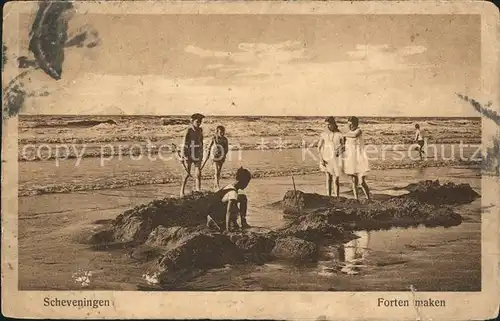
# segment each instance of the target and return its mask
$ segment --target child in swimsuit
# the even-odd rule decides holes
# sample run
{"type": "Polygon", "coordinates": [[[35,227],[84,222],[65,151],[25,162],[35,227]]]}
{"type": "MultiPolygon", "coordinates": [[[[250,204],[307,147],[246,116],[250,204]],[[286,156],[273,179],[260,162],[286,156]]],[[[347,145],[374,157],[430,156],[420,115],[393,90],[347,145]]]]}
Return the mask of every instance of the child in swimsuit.
{"type": "Polygon", "coordinates": [[[417,149],[419,153],[420,159],[423,160],[423,156],[424,152],[423,150],[424,144],[424,139],[421,129],[420,131],[420,126],[419,124],[415,124],[416,133],[415,134],[415,141],[418,145],[417,149]]]}
{"type": "Polygon", "coordinates": [[[217,126],[216,131],[216,135],[214,136],[208,149],[208,157],[212,156],[212,162],[213,160],[215,174],[214,179],[214,186],[215,190],[220,189],[220,184],[221,170],[226,158],[228,151],[228,140],[225,136],[225,130],[224,126],[217,126]]]}
{"type": "Polygon", "coordinates": [[[234,231],[239,229],[237,221],[238,216],[240,217],[241,227],[243,229],[250,228],[250,226],[247,222],[246,218],[247,212],[247,203],[248,203],[246,195],[238,193],[247,187],[251,179],[251,174],[248,170],[241,167],[237,171],[235,177],[235,182],[226,186],[215,193],[215,203],[211,204],[212,210],[210,214],[207,218],[207,226],[214,222],[217,224],[218,229],[223,229],[227,231],[234,231]]]}
{"type": "Polygon", "coordinates": [[[200,168],[202,163],[203,155],[203,131],[201,127],[204,116],[198,113],[191,115],[191,124],[186,130],[182,144],[183,147],[182,152],[182,160],[184,163],[186,170],[181,187],[180,196],[183,197],[185,193],[185,187],[188,179],[191,173],[191,168],[193,164],[195,168],[195,191],[201,191],[201,172],[200,168]]]}

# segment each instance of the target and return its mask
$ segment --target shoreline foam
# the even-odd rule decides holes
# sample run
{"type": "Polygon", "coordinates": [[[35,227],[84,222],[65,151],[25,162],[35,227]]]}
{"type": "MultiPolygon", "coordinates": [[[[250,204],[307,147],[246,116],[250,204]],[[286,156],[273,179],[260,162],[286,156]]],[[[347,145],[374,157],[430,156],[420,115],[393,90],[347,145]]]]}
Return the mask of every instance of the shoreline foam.
{"type": "MultiPolygon", "coordinates": [[[[156,174],[146,173],[144,176],[138,175],[130,177],[117,177],[98,179],[94,182],[66,183],[57,183],[41,185],[36,185],[29,181],[25,182],[20,182],[18,192],[19,197],[58,193],[69,193],[73,192],[123,188],[135,186],[161,184],[176,184],[180,182],[180,176],[176,173],[169,173],[159,172],[156,174]]],[[[408,169],[440,167],[472,168],[481,169],[481,162],[461,161],[428,161],[426,162],[415,162],[407,163],[399,162],[371,164],[371,170],[408,169]]],[[[251,169],[253,178],[284,177],[293,175],[298,176],[321,173],[317,166],[307,166],[301,167],[297,167],[280,170],[275,169],[267,170],[251,169]]],[[[226,179],[234,177],[235,169],[229,170],[223,172],[221,178],[226,179]]],[[[202,175],[203,180],[211,181],[213,178],[211,174],[202,175]]],[[[483,175],[488,174],[483,171],[483,175]]]]}

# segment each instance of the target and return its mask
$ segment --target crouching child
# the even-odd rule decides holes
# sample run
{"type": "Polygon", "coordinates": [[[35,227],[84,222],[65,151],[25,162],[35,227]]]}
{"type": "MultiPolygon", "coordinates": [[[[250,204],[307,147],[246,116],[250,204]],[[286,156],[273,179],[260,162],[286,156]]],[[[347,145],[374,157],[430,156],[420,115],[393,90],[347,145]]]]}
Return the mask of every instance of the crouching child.
{"type": "Polygon", "coordinates": [[[246,220],[247,210],[247,205],[248,201],[246,195],[238,193],[247,187],[251,179],[251,173],[242,167],[237,170],[235,177],[235,182],[226,186],[215,193],[209,213],[210,213],[207,217],[207,226],[211,227],[214,225],[218,230],[233,231],[240,229],[237,222],[238,216],[239,216],[241,224],[241,228],[245,229],[250,227],[246,220]]]}

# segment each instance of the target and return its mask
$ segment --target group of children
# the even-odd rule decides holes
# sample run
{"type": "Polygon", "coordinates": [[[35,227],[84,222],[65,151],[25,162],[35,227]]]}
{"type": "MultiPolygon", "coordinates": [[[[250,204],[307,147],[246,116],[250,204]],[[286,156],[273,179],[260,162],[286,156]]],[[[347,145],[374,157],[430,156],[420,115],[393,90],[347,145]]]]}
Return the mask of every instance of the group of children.
{"type": "Polygon", "coordinates": [[[222,167],[225,162],[229,149],[228,139],[225,136],[225,130],[224,126],[217,126],[215,135],[213,136],[207,149],[207,155],[204,160],[204,137],[201,125],[205,115],[196,113],[191,116],[191,123],[187,129],[183,138],[182,147],[180,154],[182,163],[185,170],[181,187],[180,196],[183,197],[185,193],[185,189],[188,179],[191,175],[191,168],[195,167],[195,191],[201,191],[201,173],[208,160],[212,160],[214,171],[214,185],[216,202],[207,206],[210,213],[207,217],[207,225],[214,224],[218,229],[222,230],[221,225],[227,231],[250,227],[246,221],[247,205],[247,200],[246,196],[238,193],[240,190],[244,190],[248,185],[251,179],[251,175],[249,171],[241,167],[237,171],[235,177],[235,181],[221,189],[220,182],[222,167]],[[238,225],[237,220],[240,217],[241,226],[238,225]]]}
{"type": "MultiPolygon", "coordinates": [[[[318,145],[318,151],[320,158],[320,170],[326,173],[326,187],[328,196],[332,196],[332,184],[335,190],[335,196],[339,197],[339,179],[342,174],[348,175],[352,180],[352,185],[354,197],[358,200],[358,186],[361,187],[367,199],[371,199],[370,191],[365,179],[369,168],[368,159],[365,150],[362,132],[359,126],[359,119],[354,116],[348,117],[348,131],[344,133],[340,131],[334,117],[326,117],[325,122],[327,129],[321,134],[318,145]]],[[[424,151],[424,138],[419,124],[415,124],[416,131],[414,139],[417,145],[417,149],[421,160],[423,159],[424,151]]]]}
{"type": "Polygon", "coordinates": [[[327,129],[321,134],[318,146],[318,151],[320,158],[320,170],[326,173],[326,183],[328,196],[332,196],[332,183],[335,189],[335,196],[339,197],[339,178],[344,174],[351,176],[354,196],[358,200],[358,195],[357,188],[360,186],[368,199],[370,199],[370,191],[365,179],[369,169],[368,159],[365,152],[362,132],[359,127],[359,121],[357,117],[353,116],[348,118],[348,122],[349,128],[347,132],[341,133],[335,120],[334,117],[326,117],[325,122],[327,129]]]}
{"type": "MultiPolygon", "coordinates": [[[[191,123],[185,133],[182,144],[181,159],[185,170],[180,193],[182,198],[185,193],[186,182],[191,175],[191,168],[195,167],[195,191],[201,191],[201,172],[208,159],[212,160],[214,171],[214,187],[218,198],[223,207],[222,212],[224,217],[220,217],[216,214],[207,217],[207,225],[211,221],[220,228],[219,224],[223,224],[226,230],[238,229],[237,219],[238,215],[241,220],[241,228],[248,228],[249,226],[246,220],[247,200],[245,196],[237,193],[247,187],[251,179],[251,175],[249,171],[243,168],[238,169],[234,182],[221,189],[220,184],[221,171],[229,150],[228,140],[225,135],[225,127],[217,126],[215,135],[211,139],[206,157],[204,161],[204,137],[201,125],[204,118],[202,114],[196,113],[191,116],[191,123]]],[[[358,185],[362,189],[367,199],[371,199],[370,190],[366,181],[366,176],[369,171],[369,163],[364,147],[363,134],[359,126],[359,119],[352,115],[348,120],[348,130],[342,133],[339,129],[334,117],[326,117],[325,122],[327,129],[321,134],[318,146],[318,151],[320,158],[320,170],[326,173],[326,184],[328,196],[332,196],[334,187],[335,191],[334,196],[339,197],[339,178],[344,174],[351,177],[354,197],[358,200],[358,185]]],[[[417,123],[415,138],[420,156],[422,159],[424,140],[420,127],[417,123]]]]}
{"type": "Polygon", "coordinates": [[[226,159],[227,154],[229,150],[228,140],[225,136],[225,130],[224,126],[217,126],[215,135],[211,139],[206,159],[204,161],[204,137],[201,125],[205,115],[197,113],[191,116],[191,123],[185,133],[182,143],[183,146],[181,155],[183,164],[186,171],[184,175],[181,187],[180,196],[183,197],[185,193],[185,187],[188,179],[191,175],[191,170],[194,165],[195,171],[195,191],[201,191],[201,171],[208,160],[211,159],[213,164],[215,173],[214,178],[214,185],[215,189],[220,189],[220,179],[222,167],[226,159]]]}

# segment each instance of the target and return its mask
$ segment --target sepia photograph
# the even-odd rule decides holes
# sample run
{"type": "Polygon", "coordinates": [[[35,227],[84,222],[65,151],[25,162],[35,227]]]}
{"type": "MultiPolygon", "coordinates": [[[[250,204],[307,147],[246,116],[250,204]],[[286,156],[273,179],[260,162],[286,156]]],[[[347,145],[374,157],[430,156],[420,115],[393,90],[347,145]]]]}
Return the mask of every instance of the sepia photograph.
{"type": "Polygon", "coordinates": [[[10,158],[2,157],[2,167],[11,166],[14,182],[16,241],[15,280],[19,292],[51,291],[39,304],[53,309],[66,305],[93,310],[109,307],[110,301],[92,299],[94,291],[160,294],[190,292],[206,297],[208,292],[305,293],[371,293],[370,306],[389,315],[395,311],[429,309],[428,316],[438,309],[463,304],[438,295],[442,292],[481,295],[496,276],[497,262],[485,261],[485,253],[497,253],[498,222],[490,217],[497,215],[499,121],[496,92],[487,94],[484,68],[496,69],[496,61],[484,62],[484,18],[480,13],[462,14],[368,13],[328,12],[322,7],[283,12],[279,10],[242,10],[241,3],[232,10],[196,11],[194,3],[155,10],[132,11],[137,2],[109,7],[66,1],[29,3],[10,20],[15,29],[2,40],[3,146],[8,146],[10,158]],[[83,293],[66,302],[64,291],[83,293]],[[485,250],[485,237],[493,247],[485,250]]]}

